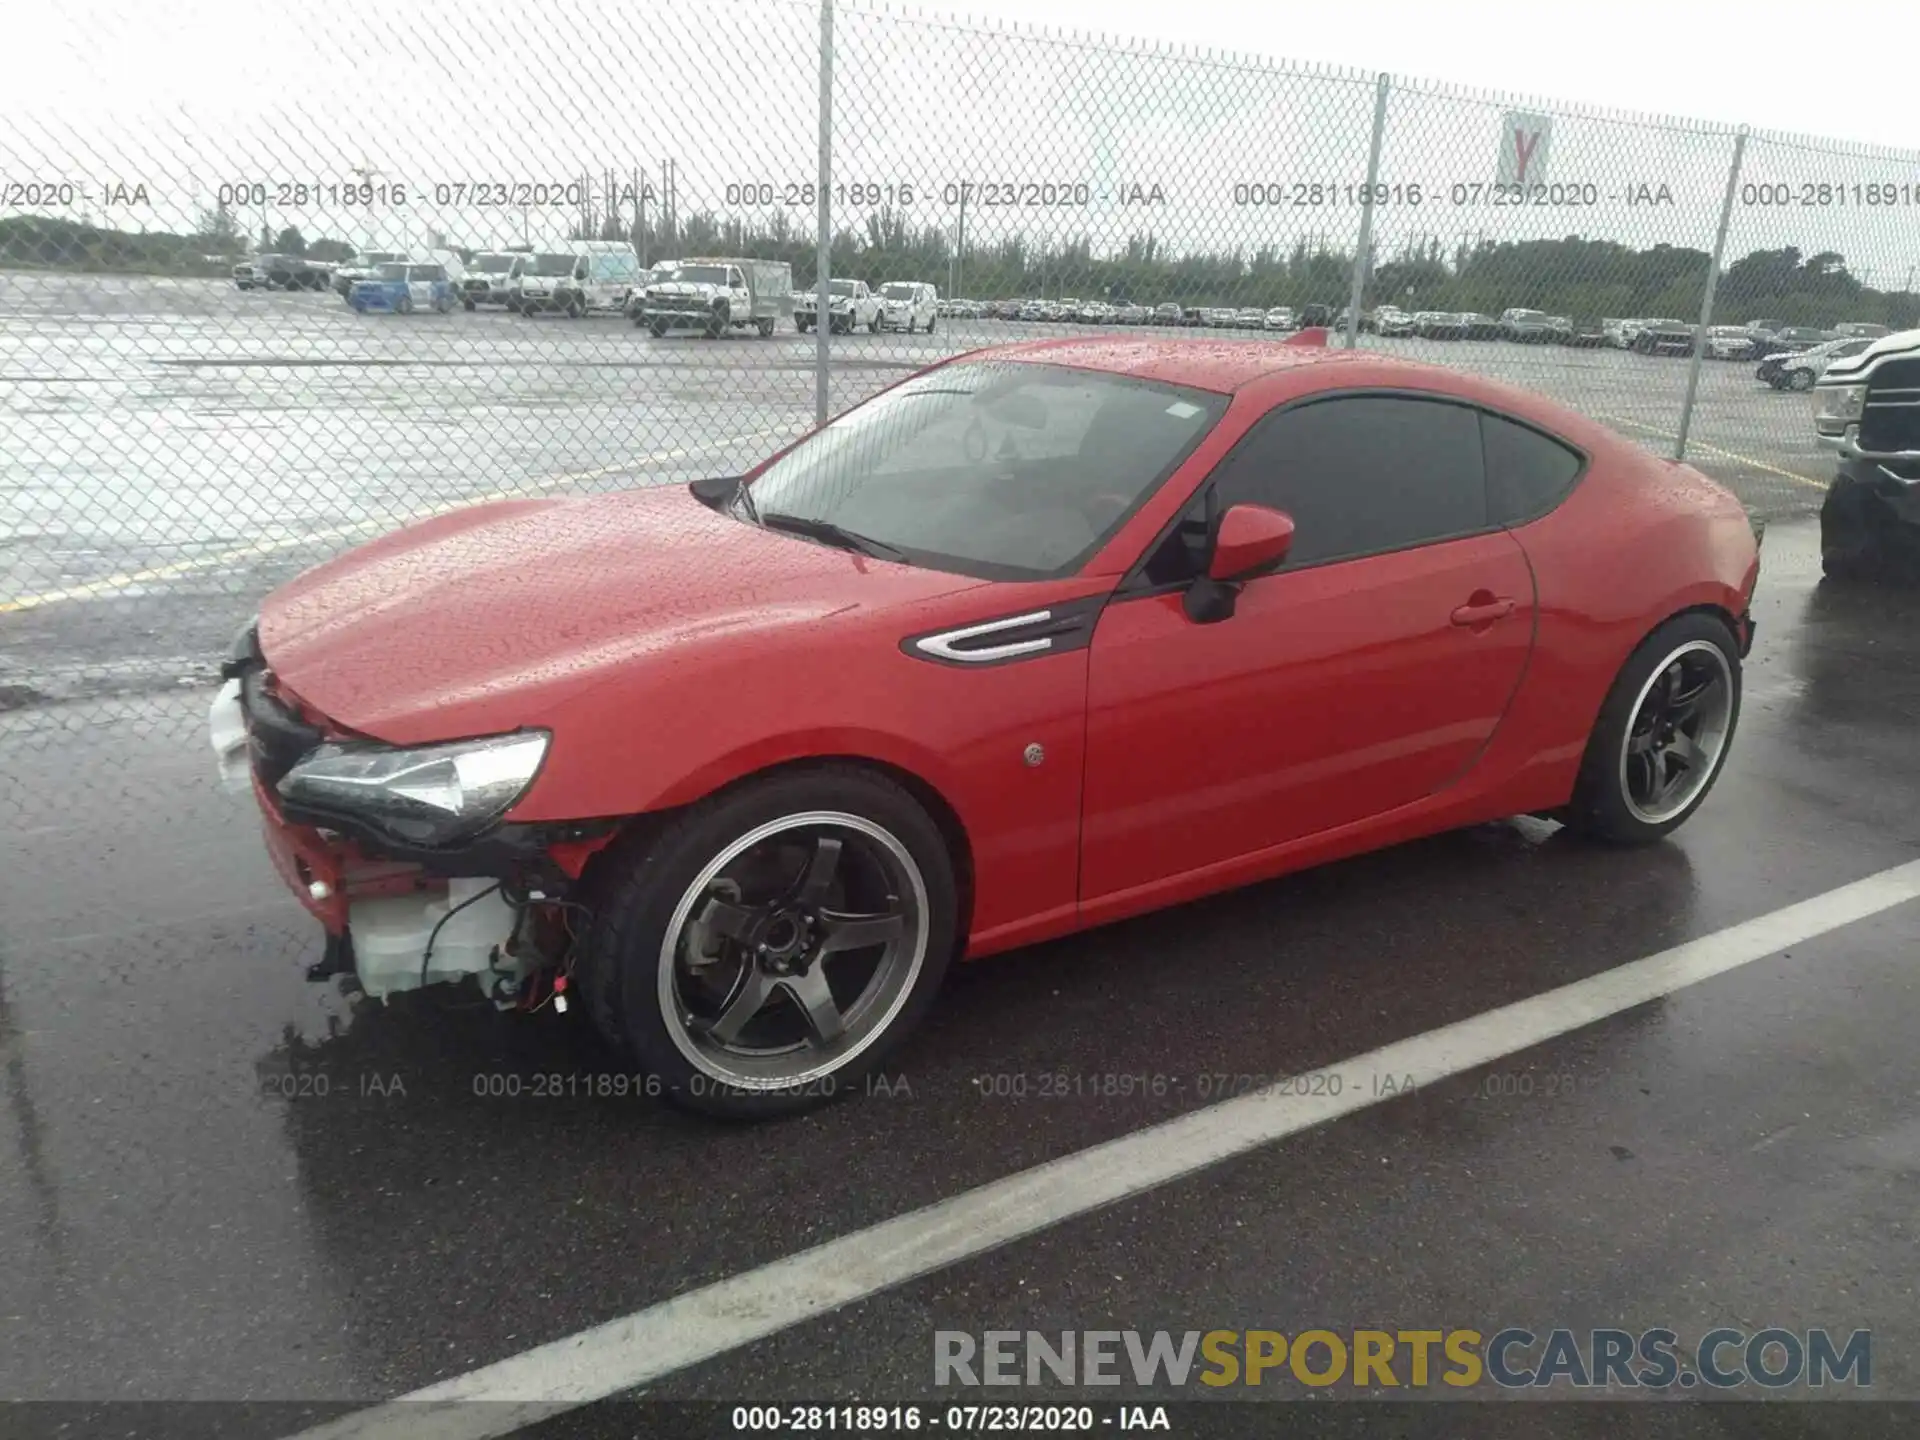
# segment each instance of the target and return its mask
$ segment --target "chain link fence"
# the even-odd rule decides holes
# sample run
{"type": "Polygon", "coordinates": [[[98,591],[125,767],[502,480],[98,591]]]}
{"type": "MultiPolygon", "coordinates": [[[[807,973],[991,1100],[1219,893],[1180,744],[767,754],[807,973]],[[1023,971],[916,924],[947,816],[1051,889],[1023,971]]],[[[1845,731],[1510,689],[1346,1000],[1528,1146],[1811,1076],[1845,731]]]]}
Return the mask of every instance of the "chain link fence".
{"type": "MultiPolygon", "coordinates": [[[[73,823],[77,791],[100,814],[125,816],[127,798],[211,786],[202,698],[230,638],[267,590],[323,558],[406,522],[480,500],[672,483],[742,467],[912,369],[963,349],[1085,327],[1188,336],[1334,327],[1337,342],[1397,351],[1533,386],[1730,483],[1758,515],[1810,510],[1826,478],[1799,389],[1824,352],[1758,373],[1769,357],[1920,321],[1920,156],[1238,56],[1016,31],[852,3],[716,2],[695,10],[556,0],[533,11],[347,0],[313,11],[148,7],[98,0],[35,18],[31,65],[0,106],[0,817],[24,829],[73,823]],[[76,769],[66,750],[80,734],[96,760],[76,769]]],[[[0,877],[0,908],[60,932],[96,903],[67,852],[0,877]]]]}

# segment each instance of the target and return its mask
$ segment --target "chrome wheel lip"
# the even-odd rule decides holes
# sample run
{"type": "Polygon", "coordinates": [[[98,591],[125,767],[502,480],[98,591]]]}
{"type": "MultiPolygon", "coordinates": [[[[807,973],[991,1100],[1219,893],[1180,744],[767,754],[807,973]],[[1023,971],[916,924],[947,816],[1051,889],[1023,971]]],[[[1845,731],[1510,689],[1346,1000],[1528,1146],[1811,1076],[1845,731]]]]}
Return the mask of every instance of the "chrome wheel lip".
{"type": "Polygon", "coordinates": [[[1636,696],[1622,740],[1616,766],[1616,776],[1623,804],[1635,819],[1647,825],[1665,825],[1688,813],[1700,800],[1724,761],[1737,710],[1737,689],[1732,667],[1723,648],[1708,639],[1685,642],[1671,650],[1653,669],[1636,696]],[[1695,741],[1706,753],[1704,762],[1666,802],[1656,807],[1645,806],[1635,799],[1629,769],[1636,726],[1656,685],[1674,664],[1695,655],[1709,656],[1714,667],[1713,688],[1701,702],[1710,707],[1695,741]]]}
{"type": "Polygon", "coordinates": [[[775,1092],[815,1083],[846,1067],[886,1035],[913,994],[925,963],[931,937],[929,898],[922,869],[898,837],[868,818],[848,812],[822,810],[793,813],[758,825],[724,846],[701,870],[683,892],[666,926],[657,963],[657,1001],[668,1037],[682,1057],[709,1080],[743,1091],[775,1092]],[[677,955],[694,910],[726,867],[753,847],[787,832],[825,826],[853,832],[877,844],[891,856],[911,890],[914,919],[907,958],[892,957],[881,964],[905,964],[885,1009],[862,1020],[864,1028],[855,1041],[811,1063],[773,1075],[731,1067],[690,1033],[676,986],[677,955]]]}

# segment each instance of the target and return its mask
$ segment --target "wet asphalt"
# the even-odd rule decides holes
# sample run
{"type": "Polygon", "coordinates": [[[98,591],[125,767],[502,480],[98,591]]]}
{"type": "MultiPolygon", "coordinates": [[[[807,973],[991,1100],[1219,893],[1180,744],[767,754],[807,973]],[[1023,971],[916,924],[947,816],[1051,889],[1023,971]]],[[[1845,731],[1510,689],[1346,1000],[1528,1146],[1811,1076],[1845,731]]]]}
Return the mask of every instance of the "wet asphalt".
{"type": "MultiPolygon", "coordinates": [[[[1746,707],[1730,766],[1704,809],[1670,842],[1639,852],[1596,850],[1532,820],[1452,834],[967,967],[877,1094],[769,1127],[719,1127],[644,1100],[586,1094],[618,1069],[571,1017],[504,1017],[423,992],[379,1007],[302,979],[319,938],[270,873],[245,806],[217,790],[195,729],[202,692],[60,706],[58,727],[0,716],[0,1013],[0,1365],[11,1398],[373,1401],[440,1379],[1198,1105],[1217,1077],[1305,1072],[1679,943],[1913,858],[1920,849],[1920,787],[1910,753],[1920,706],[1920,595],[1819,584],[1812,526],[1794,521],[1769,530],[1746,707]],[[1149,1076],[1134,1095],[1038,1097],[1041,1076],[1149,1076]]],[[[667,1379],[657,1395],[718,1400],[928,1395],[933,1330],[1584,1326],[1872,1329],[1877,1395],[1920,1400],[1913,1190],[1920,1164],[1919,913],[1911,905],[967,1263],[667,1379]]]]}
{"type": "MultiPolygon", "coordinates": [[[[97,282],[36,312],[16,295],[1,335],[0,598],[38,594],[144,568],[181,567],[145,582],[0,616],[0,1399],[371,1402],[444,1378],[1197,1106],[1252,1078],[1310,1071],[1827,891],[1920,854],[1920,594],[1819,583],[1803,402],[1709,367],[1693,458],[1769,519],[1745,712],[1730,765],[1704,809],[1668,844],[1628,854],[1587,847],[1534,820],[1442,837],[966,967],[877,1093],[771,1127],[721,1128],[620,1090],[620,1068],[571,1017],[506,1017],[428,992],[373,1005],[303,979],[320,937],[269,870],[248,806],[216,788],[204,736],[209,677],[229,634],[270,584],[407,511],[509,489],[666,483],[744,460],[811,422],[802,341],[730,342],[709,362],[614,325],[477,316],[371,329],[313,296],[248,297],[97,282]]],[[[658,1395],[719,1401],[929,1396],[933,1330],[1645,1327],[1873,1330],[1877,1395],[1920,1401],[1913,1196],[1920,1155],[1916,906],[1908,906],[969,1262],[667,1379],[658,1395]]],[[[1421,351],[1574,397],[1660,449],[1685,365],[1607,353],[1432,345],[1421,351]]],[[[960,346],[1024,332],[850,341],[845,396],[960,346]]],[[[280,1411],[235,1434],[283,1433],[280,1411]]],[[[0,1434],[35,1418],[0,1407],[0,1434]]],[[[1794,1434],[1852,1433],[1811,1418],[1794,1434]]]]}

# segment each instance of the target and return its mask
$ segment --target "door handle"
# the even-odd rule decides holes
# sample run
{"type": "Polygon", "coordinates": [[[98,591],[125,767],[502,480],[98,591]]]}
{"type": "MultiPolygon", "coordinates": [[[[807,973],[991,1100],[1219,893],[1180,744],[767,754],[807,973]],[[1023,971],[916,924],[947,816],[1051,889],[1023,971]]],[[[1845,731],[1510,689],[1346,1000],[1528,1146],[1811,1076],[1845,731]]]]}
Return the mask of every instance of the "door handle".
{"type": "Polygon", "coordinates": [[[1485,592],[1479,592],[1467,603],[1451,611],[1451,621],[1455,626],[1470,627],[1486,625],[1510,615],[1515,607],[1515,602],[1510,598],[1493,597],[1485,592]]]}

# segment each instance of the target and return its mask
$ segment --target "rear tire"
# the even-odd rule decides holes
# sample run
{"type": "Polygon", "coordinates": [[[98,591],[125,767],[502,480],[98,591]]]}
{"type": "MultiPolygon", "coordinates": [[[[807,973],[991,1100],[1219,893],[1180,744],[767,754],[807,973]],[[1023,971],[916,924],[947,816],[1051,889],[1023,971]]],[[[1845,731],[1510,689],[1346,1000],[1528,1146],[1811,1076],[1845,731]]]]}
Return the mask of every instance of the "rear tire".
{"type": "MultiPolygon", "coordinates": [[[[751,1119],[793,1113],[857,1090],[926,1014],[957,949],[958,911],[952,859],[939,828],[904,788],[860,766],[826,765],[760,777],[694,805],[654,832],[605,852],[594,865],[595,913],[578,973],[589,1015],[602,1034],[660,1082],[664,1096],[679,1106],[726,1118],[751,1119]],[[771,970],[740,937],[707,929],[715,901],[734,913],[891,914],[898,917],[897,937],[872,942],[827,965],[806,943],[794,942],[812,961],[798,973],[771,970]],[[839,1041],[823,1043],[804,1017],[798,985],[811,975],[840,982],[825,993],[845,1031],[839,1041]],[[833,843],[829,886],[805,900],[805,881],[819,863],[823,838],[833,843]],[[714,1032],[743,999],[750,1003],[746,1028],[721,1041],[714,1032]]],[[[780,922],[757,933],[771,940],[780,922]]]]}
{"type": "Polygon", "coordinates": [[[411,314],[414,307],[410,295],[402,294],[398,299],[395,307],[397,312],[404,315],[411,314]]]}
{"type": "Polygon", "coordinates": [[[1741,665],[1736,640],[1722,620],[1702,612],[1688,612],[1661,625],[1633,652],[1617,677],[1592,731],[1565,822],[1574,832],[1612,844],[1647,844],[1665,837],[1694,813],[1717,781],[1734,737],[1740,709],[1741,665]],[[1697,686],[1701,689],[1691,707],[1666,704],[1697,686]],[[1668,779],[1674,787],[1662,797],[1659,786],[1668,779]]]}

